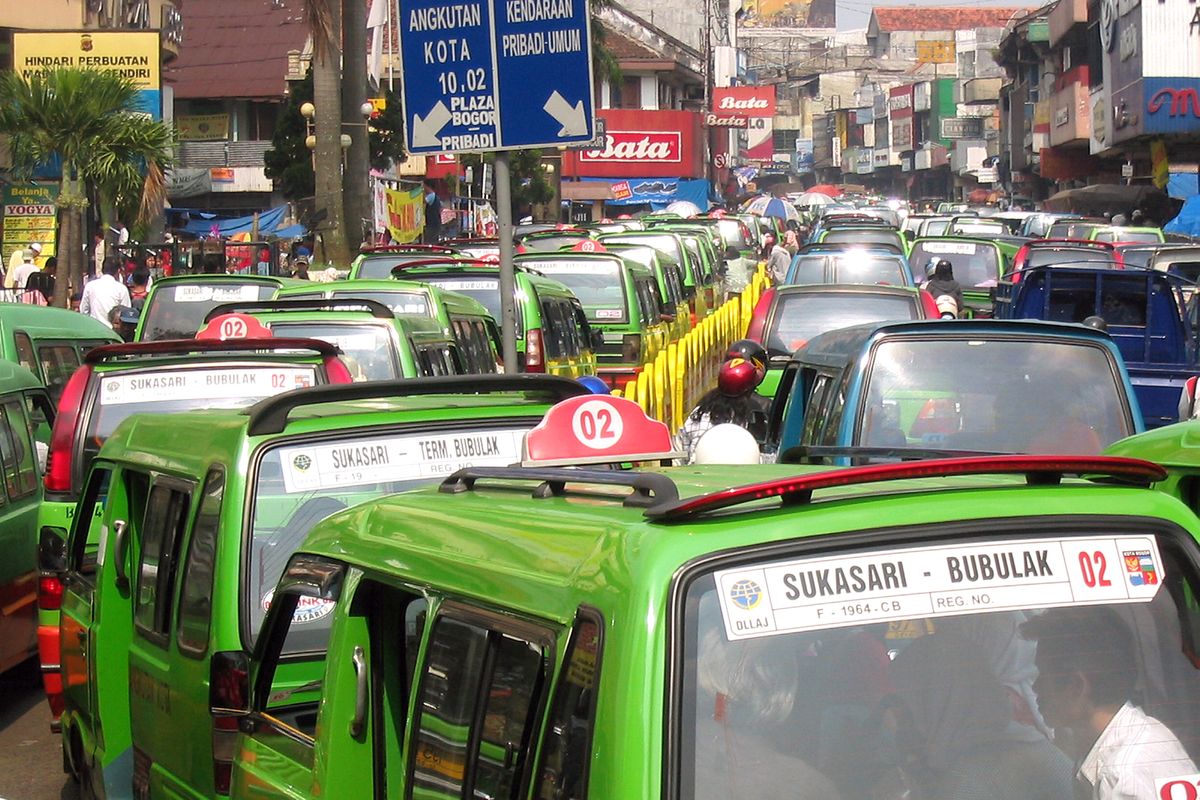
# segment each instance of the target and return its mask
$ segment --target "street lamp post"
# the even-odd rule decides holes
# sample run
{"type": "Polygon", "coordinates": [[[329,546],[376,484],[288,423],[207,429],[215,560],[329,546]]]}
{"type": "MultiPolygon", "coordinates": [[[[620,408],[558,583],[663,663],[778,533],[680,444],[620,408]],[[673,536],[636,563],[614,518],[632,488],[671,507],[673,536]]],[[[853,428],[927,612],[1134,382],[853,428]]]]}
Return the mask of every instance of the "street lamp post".
{"type": "MultiPolygon", "coordinates": [[[[317,161],[317,150],[320,143],[317,133],[318,108],[311,102],[304,102],[298,110],[305,121],[306,132],[305,143],[311,154],[314,173],[317,179],[318,189],[321,184],[317,161]]],[[[337,197],[340,206],[342,191],[341,182],[347,169],[346,154],[355,142],[350,132],[339,132],[338,141],[341,156],[337,179],[337,197]]],[[[359,110],[364,118],[364,122],[350,122],[340,121],[340,128],[350,127],[362,130],[358,135],[364,138],[364,146],[368,135],[368,124],[365,119],[374,111],[370,103],[363,103],[359,110]]],[[[318,191],[318,200],[322,194],[318,191]]]]}

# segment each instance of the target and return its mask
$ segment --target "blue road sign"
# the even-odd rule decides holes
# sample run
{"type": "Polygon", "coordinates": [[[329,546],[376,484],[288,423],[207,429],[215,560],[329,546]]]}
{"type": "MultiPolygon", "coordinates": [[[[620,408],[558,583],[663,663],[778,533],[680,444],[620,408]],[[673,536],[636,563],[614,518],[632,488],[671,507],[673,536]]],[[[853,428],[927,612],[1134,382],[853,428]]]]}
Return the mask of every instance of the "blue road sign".
{"type": "Polygon", "coordinates": [[[408,150],[415,153],[486,151],[558,146],[589,141],[593,136],[593,109],[589,0],[466,0],[448,3],[444,0],[399,0],[403,100],[408,150]]]}

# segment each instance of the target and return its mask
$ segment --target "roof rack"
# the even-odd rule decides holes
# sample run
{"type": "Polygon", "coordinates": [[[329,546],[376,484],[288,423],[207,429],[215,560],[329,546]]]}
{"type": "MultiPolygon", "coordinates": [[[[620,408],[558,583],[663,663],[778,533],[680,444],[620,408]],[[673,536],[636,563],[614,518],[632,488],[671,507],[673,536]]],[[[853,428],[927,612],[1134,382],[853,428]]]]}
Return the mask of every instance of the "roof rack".
{"type": "Polygon", "coordinates": [[[531,468],[527,467],[467,467],[446,478],[438,489],[444,493],[457,493],[473,491],[477,482],[484,479],[538,481],[539,485],[534,489],[533,497],[538,499],[564,495],[566,483],[581,484],[623,486],[633,490],[623,501],[623,506],[649,508],[660,504],[678,502],[678,489],[669,477],[660,473],[608,470],[594,470],[554,467],[531,468]]]}
{"type": "Polygon", "coordinates": [[[249,417],[248,434],[252,436],[280,433],[286,428],[289,415],[295,409],[325,403],[449,394],[459,394],[540,393],[549,395],[552,403],[589,393],[588,389],[574,380],[555,376],[526,374],[506,375],[482,375],[474,374],[319,386],[290,391],[264,399],[247,409],[249,417]]]}
{"type": "Polygon", "coordinates": [[[244,339],[214,340],[179,339],[124,343],[98,346],[88,351],[84,358],[84,364],[94,364],[129,356],[204,354],[272,350],[310,350],[322,356],[334,356],[340,353],[339,347],[327,342],[308,338],[290,338],[261,337],[244,339]]]}
{"type": "Polygon", "coordinates": [[[311,299],[287,299],[260,301],[232,302],[219,305],[208,312],[204,319],[206,324],[219,316],[235,313],[258,313],[282,311],[368,311],[374,318],[385,319],[393,319],[395,314],[385,305],[373,300],[358,298],[353,299],[341,298],[315,298],[311,299]]]}
{"type": "Polygon", "coordinates": [[[1143,486],[1166,479],[1167,471],[1159,465],[1138,459],[1103,456],[1045,456],[1009,455],[895,463],[838,469],[736,487],[679,501],[653,506],[645,511],[646,516],[659,522],[681,522],[712,512],[757,500],[778,497],[786,504],[811,503],[813,490],[905,479],[970,475],[1024,474],[1030,485],[1048,485],[1058,483],[1064,475],[1099,476],[1123,484],[1143,486]]]}

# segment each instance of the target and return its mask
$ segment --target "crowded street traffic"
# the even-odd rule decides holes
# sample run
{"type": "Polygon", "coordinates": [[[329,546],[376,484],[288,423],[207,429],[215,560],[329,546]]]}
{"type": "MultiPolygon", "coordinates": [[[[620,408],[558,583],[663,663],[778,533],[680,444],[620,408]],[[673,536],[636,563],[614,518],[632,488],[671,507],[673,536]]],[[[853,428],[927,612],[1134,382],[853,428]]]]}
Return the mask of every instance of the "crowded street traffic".
{"type": "Polygon", "coordinates": [[[822,800],[1197,800],[1200,788],[1200,63],[1193,4],[1060,1],[1029,7],[706,1],[694,9],[580,0],[306,0],[148,0],[79,4],[50,0],[37,13],[0,3],[0,641],[0,800],[508,798],[720,800],[741,796],[822,800]]]}

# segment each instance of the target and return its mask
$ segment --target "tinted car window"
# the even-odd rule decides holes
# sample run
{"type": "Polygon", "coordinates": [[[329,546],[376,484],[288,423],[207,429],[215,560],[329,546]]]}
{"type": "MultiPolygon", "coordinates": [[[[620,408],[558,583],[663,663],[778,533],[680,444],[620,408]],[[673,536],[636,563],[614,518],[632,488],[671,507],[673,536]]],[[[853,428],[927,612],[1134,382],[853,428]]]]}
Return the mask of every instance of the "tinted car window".
{"type": "Polygon", "coordinates": [[[395,314],[401,315],[424,316],[433,317],[433,312],[427,298],[423,293],[418,292],[344,290],[332,292],[332,297],[338,299],[363,299],[375,301],[384,305],[395,314]]]}
{"type": "Polygon", "coordinates": [[[1096,346],[1034,341],[1030,339],[989,340],[943,337],[924,339],[907,338],[884,341],[874,348],[855,443],[870,446],[910,446],[1005,452],[1098,454],[1108,444],[1133,433],[1115,363],[1107,351],[1096,346]]]}
{"type": "Polygon", "coordinates": [[[277,286],[258,283],[239,284],[235,282],[224,281],[220,282],[178,284],[163,286],[155,290],[144,313],[142,339],[148,341],[164,339],[192,339],[203,326],[205,317],[212,309],[224,303],[266,300],[272,298],[277,290],[277,286]]]}
{"type": "Polygon", "coordinates": [[[625,287],[619,263],[608,260],[578,260],[536,261],[531,264],[536,270],[566,285],[579,299],[587,311],[588,318],[600,322],[622,322],[627,320],[625,287]]]}
{"type": "Polygon", "coordinates": [[[1111,252],[1097,248],[1034,248],[1029,251],[1025,264],[1026,268],[1058,265],[1067,266],[1080,263],[1085,264],[1089,267],[1115,268],[1116,264],[1111,252]]]}
{"type": "MultiPolygon", "coordinates": [[[[414,276],[425,282],[433,284],[447,290],[466,295],[474,299],[485,307],[498,324],[502,324],[502,312],[498,277],[478,276],[473,275],[453,276],[420,275],[414,276]]],[[[523,336],[525,322],[521,306],[518,302],[516,310],[516,328],[518,338],[523,336]]]]}
{"type": "Polygon", "coordinates": [[[928,265],[944,259],[950,262],[955,280],[964,287],[988,287],[996,285],[998,276],[998,259],[994,246],[968,242],[916,242],[908,258],[919,281],[933,275],[928,265]]]}
{"type": "Polygon", "coordinates": [[[881,244],[894,246],[904,250],[904,242],[902,237],[894,231],[886,230],[857,230],[835,229],[830,231],[822,238],[822,242],[827,244],[836,243],[859,244],[869,245],[874,244],[881,244]]]}
{"type": "Polygon", "coordinates": [[[370,380],[385,380],[403,377],[400,373],[398,356],[392,336],[393,329],[384,325],[336,325],[311,322],[276,322],[271,325],[272,332],[277,336],[288,337],[311,338],[332,343],[342,350],[342,359],[347,365],[355,381],[370,380]]]}
{"type": "Polygon", "coordinates": [[[863,323],[891,320],[907,320],[919,318],[919,310],[916,296],[899,296],[876,294],[853,294],[846,292],[832,292],[827,294],[782,294],[778,296],[770,317],[765,345],[771,353],[791,353],[812,337],[824,332],[863,323]]]}

